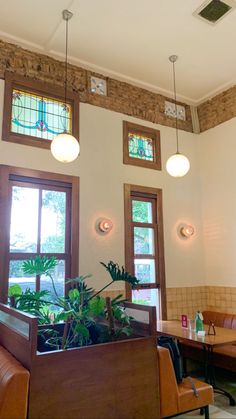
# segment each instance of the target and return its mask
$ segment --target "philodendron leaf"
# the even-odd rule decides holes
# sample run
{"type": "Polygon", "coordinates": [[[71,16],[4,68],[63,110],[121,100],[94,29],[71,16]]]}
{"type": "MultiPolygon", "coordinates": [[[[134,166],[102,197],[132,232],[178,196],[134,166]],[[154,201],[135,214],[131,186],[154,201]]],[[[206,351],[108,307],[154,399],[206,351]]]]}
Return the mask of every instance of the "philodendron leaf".
{"type": "Polygon", "coordinates": [[[126,314],[124,309],[123,308],[118,306],[114,306],[113,309],[113,314],[115,318],[119,321],[123,323],[129,324],[130,322],[130,317],[126,314]]]}
{"type": "Polygon", "coordinates": [[[57,317],[57,321],[66,321],[71,318],[72,315],[74,315],[74,311],[72,310],[68,310],[70,311],[64,311],[58,314],[57,317]]]}
{"type": "Polygon", "coordinates": [[[128,326],[124,327],[118,328],[115,329],[115,333],[116,337],[119,337],[123,335],[130,336],[131,336],[132,332],[132,328],[128,326]]]}
{"type": "Polygon", "coordinates": [[[75,289],[71,289],[68,294],[70,301],[73,301],[71,302],[78,300],[80,296],[80,294],[77,288],[73,288],[75,289]]]}
{"type": "Polygon", "coordinates": [[[114,261],[110,261],[107,265],[105,263],[101,262],[100,262],[106,269],[109,273],[113,281],[124,281],[130,284],[133,289],[136,285],[138,285],[139,281],[136,277],[131,275],[130,273],[125,270],[123,266],[120,268],[118,264],[113,262],[114,261]]]}
{"type": "Polygon", "coordinates": [[[88,308],[89,308],[89,312],[93,314],[94,316],[98,316],[102,314],[104,312],[105,304],[106,306],[105,299],[102,297],[98,296],[90,300],[88,308]]]}
{"type": "Polygon", "coordinates": [[[74,326],[74,332],[78,334],[83,336],[85,338],[89,338],[89,332],[88,328],[85,325],[78,323],[74,326]]]}
{"type": "Polygon", "coordinates": [[[14,284],[9,287],[8,292],[9,297],[22,295],[22,290],[21,286],[17,284],[14,284]]]}
{"type": "Polygon", "coordinates": [[[23,262],[22,269],[25,274],[34,275],[43,275],[41,274],[49,275],[54,268],[55,268],[58,263],[57,259],[53,256],[49,258],[45,256],[37,256],[33,259],[31,259],[23,262]]]}

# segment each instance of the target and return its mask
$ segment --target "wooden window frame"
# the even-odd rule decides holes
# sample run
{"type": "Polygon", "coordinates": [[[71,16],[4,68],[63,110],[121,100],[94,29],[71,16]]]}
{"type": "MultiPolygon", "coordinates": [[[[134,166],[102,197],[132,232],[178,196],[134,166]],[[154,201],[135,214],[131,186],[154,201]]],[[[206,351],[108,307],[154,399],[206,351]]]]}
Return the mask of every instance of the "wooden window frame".
{"type": "Polygon", "coordinates": [[[160,131],[155,129],[143,126],[126,121],[123,121],[123,163],[126,164],[148,168],[157,170],[161,170],[161,156],[160,135],[160,131]],[[153,156],[154,160],[152,161],[144,160],[132,157],[129,156],[128,135],[130,131],[131,131],[138,135],[151,138],[153,141],[153,156]]]}
{"type": "MultiPolygon", "coordinates": [[[[6,71],[5,74],[5,82],[4,105],[3,117],[2,140],[30,146],[43,148],[46,149],[50,149],[51,140],[47,140],[36,137],[18,133],[11,132],[12,99],[12,95],[13,89],[20,89],[23,91],[38,95],[41,95],[64,103],[64,90],[62,87],[38,81],[6,71]]],[[[73,92],[69,91],[67,93],[67,101],[72,107],[72,134],[77,138],[79,138],[79,95],[73,92]]]]}
{"type": "MultiPolygon", "coordinates": [[[[133,235],[132,228],[136,223],[132,221],[132,197],[139,197],[150,202],[151,200],[155,200],[156,206],[156,214],[153,214],[153,221],[156,221],[156,230],[155,239],[156,253],[155,257],[156,263],[156,276],[159,280],[151,284],[140,284],[136,289],[151,289],[155,288],[159,290],[160,294],[159,302],[160,310],[160,319],[167,319],[166,290],[165,272],[164,249],[163,216],[162,209],[162,190],[157,188],[153,188],[136,185],[124,184],[124,204],[125,226],[125,268],[134,275],[134,258],[133,235]]],[[[132,291],[129,285],[126,284],[126,298],[131,301],[132,291]]],[[[143,223],[144,228],[147,224],[143,223]]]]}
{"type": "Polygon", "coordinates": [[[71,196],[70,215],[70,228],[66,240],[70,240],[70,247],[66,246],[65,253],[67,252],[67,258],[70,260],[69,265],[69,270],[65,272],[66,276],[72,278],[78,276],[79,268],[79,177],[52,173],[3,165],[0,165],[0,244],[0,276],[1,280],[0,285],[0,301],[5,303],[7,302],[8,286],[9,267],[10,253],[9,249],[10,235],[11,199],[11,180],[17,181],[18,178],[22,183],[47,185],[54,187],[57,185],[62,188],[69,188],[71,196]]]}

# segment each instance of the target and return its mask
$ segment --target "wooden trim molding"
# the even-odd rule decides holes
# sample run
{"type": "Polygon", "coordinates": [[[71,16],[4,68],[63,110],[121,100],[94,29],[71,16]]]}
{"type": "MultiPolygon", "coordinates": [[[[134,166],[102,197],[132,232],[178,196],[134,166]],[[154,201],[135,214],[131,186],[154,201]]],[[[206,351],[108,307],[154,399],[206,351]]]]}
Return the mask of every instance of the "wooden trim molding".
{"type": "MultiPolygon", "coordinates": [[[[3,141],[8,141],[35,147],[50,149],[51,141],[28,135],[17,133],[11,131],[12,100],[12,92],[14,88],[20,89],[24,91],[38,95],[42,95],[48,98],[64,102],[64,91],[62,87],[48,83],[45,83],[38,81],[6,71],[5,74],[5,84],[4,103],[3,120],[2,137],[3,141]]],[[[78,140],[79,136],[79,97],[75,92],[68,91],[67,96],[67,103],[71,105],[72,109],[72,133],[78,140]]]]}
{"type": "Polygon", "coordinates": [[[160,131],[158,130],[136,124],[127,121],[123,121],[123,163],[126,164],[144,167],[150,169],[161,170],[161,154],[160,135],[160,131]],[[140,135],[138,136],[149,138],[152,140],[153,156],[153,161],[149,161],[144,159],[131,157],[129,154],[129,133],[140,135]]]}

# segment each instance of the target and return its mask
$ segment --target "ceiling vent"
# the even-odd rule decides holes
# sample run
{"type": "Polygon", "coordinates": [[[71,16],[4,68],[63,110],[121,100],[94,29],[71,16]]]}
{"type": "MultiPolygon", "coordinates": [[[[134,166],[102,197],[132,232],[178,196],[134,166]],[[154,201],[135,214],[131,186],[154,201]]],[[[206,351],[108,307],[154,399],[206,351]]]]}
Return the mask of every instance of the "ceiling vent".
{"type": "Polygon", "coordinates": [[[193,15],[210,24],[213,25],[217,23],[222,19],[236,7],[236,4],[234,0],[208,0],[203,3],[193,14],[193,15]]]}

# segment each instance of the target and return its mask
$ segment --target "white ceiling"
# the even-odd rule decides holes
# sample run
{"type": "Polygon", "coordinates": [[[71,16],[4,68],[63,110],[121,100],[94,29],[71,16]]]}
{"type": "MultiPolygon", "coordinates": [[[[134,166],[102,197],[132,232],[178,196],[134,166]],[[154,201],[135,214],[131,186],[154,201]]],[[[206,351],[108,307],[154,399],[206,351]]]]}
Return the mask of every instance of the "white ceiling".
{"type": "Polygon", "coordinates": [[[69,58],[70,62],[131,83],[165,94],[172,95],[172,67],[168,59],[171,54],[176,54],[180,57],[176,64],[177,93],[179,98],[195,105],[236,83],[236,53],[235,49],[236,31],[236,10],[230,13],[216,25],[212,26],[191,15],[203,2],[203,0],[42,0],[0,0],[1,7],[0,20],[0,38],[58,58],[63,59],[65,48],[65,24],[61,16],[62,10],[67,8],[75,14],[69,24],[69,58]]]}

